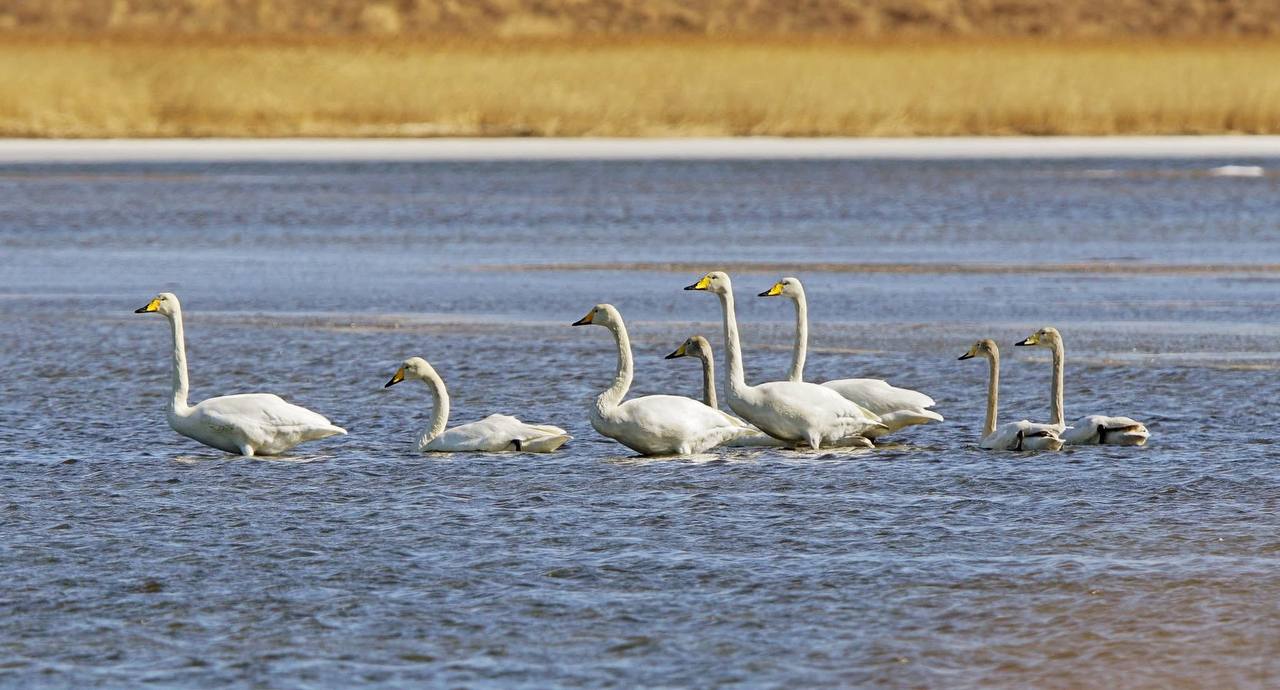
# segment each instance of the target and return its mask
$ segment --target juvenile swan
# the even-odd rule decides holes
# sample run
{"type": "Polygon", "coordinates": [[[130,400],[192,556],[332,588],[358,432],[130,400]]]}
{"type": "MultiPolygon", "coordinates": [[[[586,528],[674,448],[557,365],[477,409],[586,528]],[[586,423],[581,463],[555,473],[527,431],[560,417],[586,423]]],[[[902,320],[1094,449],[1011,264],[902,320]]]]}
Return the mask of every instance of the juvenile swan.
{"type": "Polygon", "coordinates": [[[1063,384],[1065,359],[1063,342],[1058,329],[1045,326],[1015,345],[1045,347],[1052,350],[1052,376],[1050,393],[1051,423],[1060,433],[1067,445],[1087,445],[1096,444],[1142,446],[1150,438],[1146,426],[1132,418],[1090,415],[1076,419],[1071,427],[1066,426],[1064,421],[1063,384]]]}
{"type": "Polygon", "coordinates": [[[708,274],[685,290],[710,291],[719,297],[722,307],[727,355],[726,387],[728,404],[732,410],[770,436],[796,444],[806,444],[816,450],[825,445],[870,447],[869,434],[888,430],[877,417],[828,388],[803,382],[781,381],[749,386],[745,382],[731,281],[727,274],[717,271],[708,274]]]}
{"type": "Polygon", "coordinates": [[[599,304],[572,326],[599,325],[609,329],[617,343],[617,366],[613,384],[598,396],[589,413],[591,424],[597,432],[645,455],[696,454],[753,431],[748,425],[729,415],[686,397],[667,395],[651,395],[624,401],[633,377],[633,360],[627,330],[620,314],[611,304],[599,304]]]}
{"type": "MultiPolygon", "coordinates": [[[[895,387],[882,380],[865,378],[851,378],[828,381],[820,385],[833,389],[847,399],[876,414],[888,428],[885,432],[869,432],[867,436],[874,438],[909,426],[944,421],[939,413],[926,409],[936,404],[932,398],[916,391],[895,387]]],[[[791,366],[788,375],[789,381],[802,381],[807,351],[808,326],[807,321],[807,303],[802,283],[796,277],[784,277],[758,296],[765,297],[783,296],[793,301],[796,309],[796,329],[791,366]]]]}
{"type": "Polygon", "coordinates": [[[997,427],[997,416],[999,377],[999,353],[996,343],[988,338],[974,344],[959,360],[966,360],[980,355],[989,361],[990,370],[986,416],[979,448],[991,450],[1058,450],[1064,445],[1055,428],[1049,425],[1032,423],[1026,420],[1008,423],[997,427]]]}
{"type": "MultiPolygon", "coordinates": [[[[718,403],[715,380],[714,359],[710,343],[702,336],[696,335],[687,339],[679,348],[667,355],[664,359],[673,359],[693,356],[701,361],[703,375],[703,400],[706,405],[714,409],[718,409],[718,403]]],[[[787,447],[791,444],[753,429],[752,433],[736,438],[721,445],[732,447],[787,447]]]]}
{"type": "Polygon", "coordinates": [[[176,295],[167,292],[160,294],[134,313],[158,312],[167,318],[171,326],[173,342],[172,375],[172,398],[167,416],[170,426],[178,433],[220,450],[247,456],[280,454],[303,442],[347,433],[343,429],[332,424],[323,416],[288,402],[273,394],[239,394],[206,399],[193,406],[188,405],[188,377],[181,307],[176,295]]]}
{"type": "Polygon", "coordinates": [[[430,390],[433,398],[432,426],[418,437],[417,446],[418,452],[501,452],[505,451],[552,452],[572,438],[562,429],[554,426],[527,424],[512,416],[493,414],[479,421],[456,426],[446,430],[450,408],[449,396],[443,381],[429,363],[420,357],[412,357],[406,360],[384,387],[388,388],[410,377],[424,381],[430,390]]]}

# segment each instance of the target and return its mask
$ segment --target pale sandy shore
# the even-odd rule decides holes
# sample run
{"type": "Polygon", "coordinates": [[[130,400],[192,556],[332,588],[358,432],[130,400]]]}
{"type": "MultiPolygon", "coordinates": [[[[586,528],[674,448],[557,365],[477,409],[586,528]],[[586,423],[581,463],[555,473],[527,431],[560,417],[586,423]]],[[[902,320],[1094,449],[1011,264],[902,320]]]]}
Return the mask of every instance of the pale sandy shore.
{"type": "Polygon", "coordinates": [[[1158,158],[1210,159],[1226,162],[1280,156],[1280,136],[1190,136],[1186,137],[1042,137],[940,138],[763,138],[627,139],[582,138],[404,139],[173,139],[105,140],[16,139],[0,140],[0,163],[76,163],[219,161],[432,161],[466,160],[787,159],[1043,159],[1158,158]]]}

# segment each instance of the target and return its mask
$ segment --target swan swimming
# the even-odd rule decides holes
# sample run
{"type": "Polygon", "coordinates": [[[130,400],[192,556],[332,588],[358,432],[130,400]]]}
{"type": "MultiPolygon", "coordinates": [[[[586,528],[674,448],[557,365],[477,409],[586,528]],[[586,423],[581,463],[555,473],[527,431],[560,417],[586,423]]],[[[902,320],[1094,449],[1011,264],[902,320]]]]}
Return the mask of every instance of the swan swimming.
{"type": "Polygon", "coordinates": [[[572,326],[597,325],[607,328],[614,336],[617,348],[617,365],[613,384],[599,395],[589,411],[590,424],[598,432],[644,455],[697,454],[754,431],[742,421],[687,397],[668,395],[651,395],[623,401],[632,383],[634,365],[628,333],[620,313],[611,304],[599,304],[572,326]]]}
{"type": "MultiPolygon", "coordinates": [[[[821,384],[880,417],[881,422],[887,427],[886,431],[871,431],[866,436],[876,438],[909,426],[943,421],[943,417],[937,412],[927,409],[935,404],[932,398],[916,391],[895,387],[882,380],[865,378],[851,378],[828,381],[821,384]]],[[[784,277],[767,290],[759,294],[760,297],[783,296],[793,301],[796,311],[796,334],[788,380],[802,382],[807,350],[808,329],[807,316],[807,302],[802,283],[796,277],[784,277]]]]}
{"type": "MultiPolygon", "coordinates": [[[[703,400],[705,405],[718,410],[718,401],[715,381],[714,358],[710,343],[701,334],[690,337],[674,351],[666,356],[665,359],[673,359],[687,357],[694,357],[700,360],[702,366],[703,382],[703,400]]],[[[787,447],[791,444],[754,429],[753,433],[739,437],[721,445],[730,447],[787,447]]]]}
{"type": "Polygon", "coordinates": [[[419,452],[491,452],[514,451],[545,453],[554,451],[572,438],[565,430],[555,426],[527,424],[512,416],[493,414],[481,420],[446,429],[450,410],[449,396],[443,381],[431,365],[420,357],[411,357],[405,361],[383,388],[388,388],[410,377],[422,380],[430,390],[434,402],[431,427],[420,435],[416,444],[419,452]]]}
{"type": "Polygon", "coordinates": [[[770,436],[796,444],[806,444],[816,451],[823,446],[849,446],[872,447],[868,434],[888,430],[878,417],[843,397],[834,390],[810,383],[791,381],[775,381],[752,386],[746,385],[735,312],[731,279],[724,272],[716,271],[706,275],[685,290],[708,291],[718,296],[722,308],[727,355],[726,387],[728,404],[732,410],[770,436]]]}
{"type": "Polygon", "coordinates": [[[1063,444],[1057,429],[1049,425],[1034,423],[1024,420],[997,426],[999,375],[1000,363],[998,346],[990,338],[976,342],[959,360],[965,360],[980,356],[988,360],[990,372],[989,377],[986,415],[979,447],[988,450],[1060,450],[1063,444]]]}
{"type": "Polygon", "coordinates": [[[303,442],[348,433],[321,415],[288,402],[273,394],[238,394],[206,399],[193,406],[188,405],[188,376],[181,306],[176,294],[166,292],[158,295],[134,313],[159,313],[167,318],[171,327],[173,343],[172,372],[172,397],[167,416],[170,426],[179,433],[216,449],[247,456],[280,454],[303,442]]]}
{"type": "Polygon", "coordinates": [[[1052,376],[1050,393],[1051,423],[1061,434],[1064,441],[1069,445],[1091,445],[1095,444],[1141,446],[1149,440],[1149,433],[1145,425],[1131,418],[1099,415],[1089,415],[1075,420],[1071,426],[1065,426],[1063,384],[1065,359],[1063,341],[1058,330],[1049,326],[1040,329],[1015,346],[1037,346],[1052,349],[1052,376]]]}

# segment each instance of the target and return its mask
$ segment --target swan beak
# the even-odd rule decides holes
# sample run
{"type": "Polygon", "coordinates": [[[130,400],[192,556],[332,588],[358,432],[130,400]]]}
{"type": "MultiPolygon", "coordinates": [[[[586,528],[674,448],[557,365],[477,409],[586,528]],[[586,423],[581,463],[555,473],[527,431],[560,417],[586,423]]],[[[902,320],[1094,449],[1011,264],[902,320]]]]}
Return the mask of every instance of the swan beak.
{"type": "Polygon", "coordinates": [[[692,285],[682,288],[685,290],[707,290],[710,283],[710,274],[708,274],[692,285]]]}
{"type": "Polygon", "coordinates": [[[768,297],[777,296],[781,294],[783,290],[783,286],[781,282],[776,282],[769,290],[759,293],[758,297],[768,297]]]}
{"type": "Polygon", "coordinates": [[[1039,344],[1039,337],[1035,334],[1033,334],[1022,341],[1015,343],[1015,346],[1033,346],[1039,344]]]}
{"type": "Polygon", "coordinates": [[[385,389],[403,381],[405,377],[405,372],[404,367],[400,367],[393,376],[384,386],[385,389]]]}
{"type": "Polygon", "coordinates": [[[974,357],[972,350],[958,357],[958,360],[965,360],[970,359],[974,357]]]}
{"type": "Polygon", "coordinates": [[[577,321],[571,324],[572,326],[591,325],[593,322],[594,309],[590,312],[589,312],[583,317],[577,321]]]}
{"type": "Polygon", "coordinates": [[[686,345],[682,344],[681,346],[671,353],[665,356],[664,359],[672,359],[679,358],[687,356],[686,345]]]}
{"type": "Polygon", "coordinates": [[[158,297],[152,300],[145,306],[134,310],[134,313],[149,313],[158,311],[160,300],[158,297]]]}

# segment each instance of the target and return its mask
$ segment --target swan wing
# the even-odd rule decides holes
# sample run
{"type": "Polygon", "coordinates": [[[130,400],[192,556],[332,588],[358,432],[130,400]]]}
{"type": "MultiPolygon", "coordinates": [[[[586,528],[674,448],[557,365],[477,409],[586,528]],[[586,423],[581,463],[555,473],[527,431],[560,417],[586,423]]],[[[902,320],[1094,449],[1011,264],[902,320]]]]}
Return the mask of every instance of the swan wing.
{"type": "Polygon", "coordinates": [[[913,409],[923,410],[933,406],[935,402],[931,397],[919,392],[893,386],[882,380],[861,378],[849,378],[830,381],[820,384],[838,392],[844,397],[877,414],[881,415],[898,410],[913,409]]]}
{"type": "Polygon", "coordinates": [[[1062,437],[1068,445],[1144,445],[1148,439],[1150,434],[1145,425],[1131,418],[1119,416],[1089,415],[1075,421],[1061,433],[1062,437]]]}
{"type": "Polygon", "coordinates": [[[667,395],[653,395],[631,399],[623,402],[598,419],[593,418],[593,424],[599,432],[639,452],[649,454],[687,454],[700,452],[755,430],[741,420],[687,397],[667,395]]]}
{"type": "MultiPolygon", "coordinates": [[[[347,433],[323,416],[300,406],[292,404],[273,394],[239,394],[206,399],[193,407],[188,423],[201,432],[224,443],[232,444],[241,452],[248,450],[255,454],[274,454],[283,452],[302,442],[347,433]]],[[[203,439],[198,439],[217,447],[226,448],[203,439]]]]}
{"type": "Polygon", "coordinates": [[[448,452],[455,451],[499,452],[507,451],[552,452],[571,438],[564,430],[554,426],[527,424],[509,415],[494,414],[481,420],[449,428],[428,444],[423,450],[448,452]]]}
{"type": "Polygon", "coordinates": [[[1034,423],[1024,420],[1007,423],[999,426],[979,443],[981,448],[992,450],[1057,450],[1061,448],[1062,442],[1057,429],[1051,425],[1034,423]]]}

